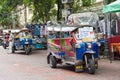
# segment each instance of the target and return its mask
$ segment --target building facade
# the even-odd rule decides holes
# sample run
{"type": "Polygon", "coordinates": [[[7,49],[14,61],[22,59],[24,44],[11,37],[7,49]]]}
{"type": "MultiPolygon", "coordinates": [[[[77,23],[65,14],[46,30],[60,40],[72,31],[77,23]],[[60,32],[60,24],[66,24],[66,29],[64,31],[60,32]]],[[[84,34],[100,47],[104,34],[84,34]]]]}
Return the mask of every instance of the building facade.
{"type": "Polygon", "coordinates": [[[33,12],[31,8],[27,6],[25,7],[23,4],[22,6],[18,6],[17,8],[18,12],[17,11],[19,25],[21,26],[25,26],[26,24],[31,23],[33,14],[33,12]]]}

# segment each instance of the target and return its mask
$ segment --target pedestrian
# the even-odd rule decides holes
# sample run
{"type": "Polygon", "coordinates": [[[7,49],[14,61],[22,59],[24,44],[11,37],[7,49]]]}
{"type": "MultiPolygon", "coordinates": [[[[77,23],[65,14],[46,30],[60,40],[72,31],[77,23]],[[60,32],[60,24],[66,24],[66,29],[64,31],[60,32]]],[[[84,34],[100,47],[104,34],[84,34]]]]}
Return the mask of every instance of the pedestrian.
{"type": "Polygon", "coordinates": [[[9,52],[7,53],[12,53],[12,49],[14,41],[14,36],[12,32],[10,31],[9,30],[10,35],[9,36],[9,52]]]}

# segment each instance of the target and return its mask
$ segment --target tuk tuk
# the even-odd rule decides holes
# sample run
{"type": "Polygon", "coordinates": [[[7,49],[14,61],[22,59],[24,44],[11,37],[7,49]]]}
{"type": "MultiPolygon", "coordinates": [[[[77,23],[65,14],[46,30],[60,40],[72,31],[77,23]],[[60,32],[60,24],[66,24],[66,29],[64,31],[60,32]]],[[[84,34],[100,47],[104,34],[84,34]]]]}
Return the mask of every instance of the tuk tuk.
{"type": "Polygon", "coordinates": [[[14,41],[13,45],[12,50],[13,53],[18,50],[24,50],[27,55],[29,55],[32,50],[32,36],[29,30],[25,28],[25,29],[20,30],[18,33],[14,33],[14,37],[15,35],[14,40],[14,41]]]}
{"type": "Polygon", "coordinates": [[[39,36],[41,37],[35,36],[34,35],[33,42],[33,47],[36,49],[47,49],[47,40],[45,36],[39,36]]]}
{"type": "Polygon", "coordinates": [[[47,63],[50,64],[51,69],[52,68],[56,68],[57,66],[57,64],[61,64],[66,63],[64,64],[74,65],[75,71],[76,72],[80,72],[87,71],[92,74],[94,74],[96,69],[98,68],[98,42],[96,40],[95,33],[94,35],[93,27],[89,25],[85,25],[83,26],[67,27],[61,27],[61,29],[56,29],[59,27],[54,27],[54,31],[56,32],[60,32],[61,34],[60,33],[60,38],[52,37],[54,38],[49,38],[48,41],[48,48],[47,63]],[[71,36],[65,37],[61,35],[63,33],[68,31],[70,34],[71,32],[71,36]]]}
{"type": "Polygon", "coordinates": [[[26,25],[26,29],[27,28],[31,31],[33,39],[32,38],[33,42],[33,49],[37,50],[42,49],[47,49],[47,42],[46,29],[46,25],[44,24],[29,24],[31,25],[26,25]]]}

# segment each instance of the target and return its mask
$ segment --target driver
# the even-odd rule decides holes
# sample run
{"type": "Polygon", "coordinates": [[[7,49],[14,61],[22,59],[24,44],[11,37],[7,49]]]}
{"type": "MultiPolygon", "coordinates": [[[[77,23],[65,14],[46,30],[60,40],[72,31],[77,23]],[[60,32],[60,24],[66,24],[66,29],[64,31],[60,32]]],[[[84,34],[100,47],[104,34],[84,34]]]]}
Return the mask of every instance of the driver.
{"type": "Polygon", "coordinates": [[[80,42],[82,38],[80,37],[78,29],[77,31],[76,29],[73,33],[73,38],[75,43],[78,42],[80,42]]]}
{"type": "Polygon", "coordinates": [[[78,39],[79,39],[79,32],[77,31],[73,34],[75,34],[75,38],[78,39]]]}
{"type": "Polygon", "coordinates": [[[23,37],[26,38],[32,38],[32,37],[30,33],[30,31],[26,31],[22,33],[23,37]]]}

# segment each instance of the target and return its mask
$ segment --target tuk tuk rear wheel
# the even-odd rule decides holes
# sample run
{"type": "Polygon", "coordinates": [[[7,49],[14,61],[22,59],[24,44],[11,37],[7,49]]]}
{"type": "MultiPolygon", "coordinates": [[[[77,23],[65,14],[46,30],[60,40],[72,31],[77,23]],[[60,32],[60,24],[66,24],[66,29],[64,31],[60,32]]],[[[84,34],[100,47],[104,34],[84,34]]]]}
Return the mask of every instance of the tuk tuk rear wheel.
{"type": "Polygon", "coordinates": [[[13,45],[12,49],[12,53],[15,53],[15,49],[13,45]]]}
{"type": "Polygon", "coordinates": [[[93,74],[95,74],[95,64],[93,60],[91,59],[89,59],[88,62],[88,73],[93,74]]]}
{"type": "Polygon", "coordinates": [[[51,68],[56,68],[57,66],[57,62],[54,56],[52,55],[50,55],[49,62],[51,68]]]}
{"type": "Polygon", "coordinates": [[[6,49],[6,44],[3,44],[4,49],[6,49]]]}

